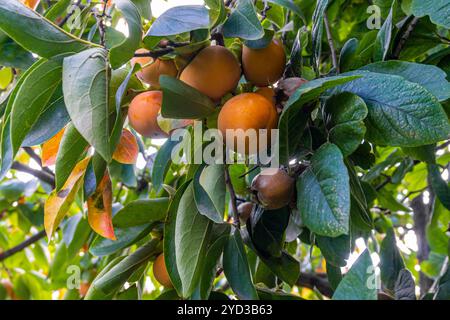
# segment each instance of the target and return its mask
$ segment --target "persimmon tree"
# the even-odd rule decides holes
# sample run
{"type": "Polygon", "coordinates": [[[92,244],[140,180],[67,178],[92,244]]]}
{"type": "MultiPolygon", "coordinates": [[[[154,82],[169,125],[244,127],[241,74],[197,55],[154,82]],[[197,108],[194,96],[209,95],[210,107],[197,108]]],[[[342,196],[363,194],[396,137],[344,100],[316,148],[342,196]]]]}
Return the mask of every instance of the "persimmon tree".
{"type": "Polygon", "coordinates": [[[0,5],[0,103],[1,118],[0,173],[0,299],[338,299],[405,299],[450,299],[449,239],[450,207],[449,171],[450,53],[450,0],[384,0],[368,1],[320,0],[205,0],[205,5],[176,6],[156,18],[151,14],[151,0],[81,0],[35,1],[1,0],[0,5]],[[199,124],[201,134],[208,129],[228,130],[251,129],[278,132],[278,144],[259,136],[255,149],[277,149],[280,165],[269,170],[263,162],[250,163],[251,146],[246,141],[244,152],[228,147],[235,138],[225,138],[219,149],[243,162],[212,164],[192,161],[196,152],[209,148],[203,140],[198,150],[186,150],[174,136],[176,132],[193,133],[199,124]]]}

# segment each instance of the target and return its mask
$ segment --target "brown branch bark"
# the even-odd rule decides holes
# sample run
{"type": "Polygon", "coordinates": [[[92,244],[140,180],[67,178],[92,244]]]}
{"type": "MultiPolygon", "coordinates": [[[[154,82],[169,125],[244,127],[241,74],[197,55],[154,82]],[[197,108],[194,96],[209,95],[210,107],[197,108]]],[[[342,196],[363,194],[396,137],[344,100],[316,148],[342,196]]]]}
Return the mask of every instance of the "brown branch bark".
{"type": "Polygon", "coordinates": [[[237,199],[236,195],[231,179],[228,166],[226,164],[225,166],[225,180],[228,190],[230,194],[230,199],[232,207],[234,224],[235,224],[238,229],[240,229],[240,221],[238,212],[237,207],[237,199]]]}
{"type": "Polygon", "coordinates": [[[48,173],[44,171],[33,169],[23,164],[18,162],[14,162],[11,168],[18,171],[30,174],[34,176],[44,182],[45,182],[54,188],[55,186],[55,180],[54,176],[53,176],[48,173]]]}
{"type": "Polygon", "coordinates": [[[338,62],[337,55],[334,43],[332,36],[329,20],[327,15],[325,12],[324,17],[324,23],[326,31],[328,43],[330,48],[333,66],[336,71],[336,75],[340,73],[339,63],[338,62]]]}
{"type": "Polygon", "coordinates": [[[322,276],[318,274],[308,273],[302,273],[297,281],[297,286],[304,287],[311,289],[316,289],[323,295],[327,297],[331,298],[334,292],[331,286],[325,276],[322,276]]]}
{"type": "Polygon", "coordinates": [[[0,253],[0,261],[2,261],[21,251],[27,247],[40,240],[45,237],[46,234],[44,230],[43,230],[38,233],[32,236],[24,241],[18,245],[4,252],[0,253]]]}
{"type": "MultiPolygon", "coordinates": [[[[417,238],[417,243],[418,247],[417,258],[419,263],[428,259],[430,250],[426,235],[426,229],[429,222],[431,218],[434,199],[434,195],[430,188],[430,203],[425,205],[422,194],[413,199],[411,203],[411,207],[413,210],[414,230],[417,238]]],[[[427,293],[432,285],[432,280],[427,277],[424,273],[420,272],[419,285],[422,296],[427,293]]]]}
{"type": "Polygon", "coordinates": [[[393,59],[398,59],[403,48],[409,38],[415,27],[419,21],[419,18],[415,17],[411,20],[411,21],[400,39],[398,44],[395,49],[392,56],[393,59]]]}

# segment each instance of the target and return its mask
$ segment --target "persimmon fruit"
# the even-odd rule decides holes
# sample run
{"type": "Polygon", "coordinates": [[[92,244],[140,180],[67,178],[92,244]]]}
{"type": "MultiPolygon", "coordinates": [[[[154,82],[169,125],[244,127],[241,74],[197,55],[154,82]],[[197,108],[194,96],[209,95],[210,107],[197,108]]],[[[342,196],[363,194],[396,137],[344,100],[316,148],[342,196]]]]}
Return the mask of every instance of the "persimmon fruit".
{"type": "Polygon", "coordinates": [[[256,176],[252,182],[251,189],[259,204],[266,209],[270,210],[274,210],[282,208],[288,205],[294,196],[295,184],[295,179],[289,176],[287,172],[281,169],[266,169],[264,172],[256,176]]]}
{"type": "Polygon", "coordinates": [[[181,73],[180,80],[206,95],[215,101],[219,100],[226,94],[235,89],[240,79],[241,73],[241,68],[235,56],[227,49],[221,46],[210,46],[200,51],[181,73]]]}
{"type": "Polygon", "coordinates": [[[219,114],[218,119],[218,128],[221,132],[228,148],[233,149],[240,154],[254,154],[264,147],[259,138],[261,129],[267,129],[267,134],[266,149],[270,144],[271,130],[277,128],[278,116],[277,111],[274,105],[266,98],[260,94],[252,93],[245,93],[236,96],[226,102],[219,114]],[[250,136],[243,137],[246,131],[252,129],[256,130],[256,136],[258,141],[250,141],[250,136]],[[245,150],[238,150],[238,139],[245,139],[245,150]],[[230,137],[234,137],[234,141],[227,141],[230,137]],[[227,138],[227,132],[231,135],[227,138]],[[240,129],[244,132],[235,131],[240,129]],[[256,147],[256,149],[250,147],[256,147]]]}
{"type": "Polygon", "coordinates": [[[173,287],[172,283],[169,276],[166,266],[164,257],[163,253],[158,256],[153,265],[153,274],[155,279],[163,286],[167,288],[169,288],[173,287]]]}
{"type": "MultiPolygon", "coordinates": [[[[159,79],[161,75],[166,75],[176,77],[178,73],[177,68],[173,60],[166,60],[158,59],[154,60],[153,58],[149,57],[137,57],[132,60],[133,63],[139,63],[143,68],[137,73],[137,77],[146,84],[150,85],[155,88],[160,88],[160,84],[159,79]]],[[[144,49],[140,49],[135,52],[138,53],[143,53],[148,51],[144,49]]]]}
{"type": "Polygon", "coordinates": [[[237,208],[240,221],[243,224],[245,224],[250,217],[252,212],[255,205],[254,203],[250,202],[245,202],[241,204],[237,208]]]}
{"type": "Polygon", "coordinates": [[[283,45],[281,41],[277,39],[273,39],[267,47],[259,49],[250,48],[244,45],[242,53],[242,64],[245,76],[247,80],[257,86],[262,87],[270,85],[275,83],[282,77],[286,63],[286,57],[283,45]]]}
{"type": "Polygon", "coordinates": [[[262,87],[256,90],[258,91],[254,92],[264,97],[269,100],[269,101],[275,105],[276,101],[276,94],[274,89],[270,87],[262,87]]]}
{"type": "Polygon", "coordinates": [[[41,0],[21,0],[22,3],[28,7],[34,10],[35,10],[38,5],[40,1],[41,0]]]}
{"type": "Polygon", "coordinates": [[[137,95],[131,102],[128,110],[128,114],[130,125],[140,134],[146,137],[153,138],[163,138],[167,137],[166,133],[158,126],[158,116],[160,112],[162,104],[162,98],[163,96],[161,91],[149,91],[137,95]]]}

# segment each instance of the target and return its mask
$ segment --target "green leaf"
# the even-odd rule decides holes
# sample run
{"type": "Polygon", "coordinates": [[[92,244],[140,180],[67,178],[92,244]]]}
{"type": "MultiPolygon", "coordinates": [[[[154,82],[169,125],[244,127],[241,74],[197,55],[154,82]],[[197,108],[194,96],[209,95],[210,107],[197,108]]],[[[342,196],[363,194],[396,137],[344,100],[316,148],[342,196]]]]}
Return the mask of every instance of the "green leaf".
{"type": "Polygon", "coordinates": [[[450,210],[450,187],[446,181],[442,177],[440,172],[439,165],[435,164],[428,164],[427,169],[428,167],[428,172],[431,186],[436,195],[444,207],[450,210]]]}
{"type": "Polygon", "coordinates": [[[319,235],[331,237],[337,237],[341,235],[345,235],[349,233],[350,208],[350,191],[348,171],[343,161],[343,157],[338,147],[329,143],[322,146],[314,155],[311,159],[311,166],[297,179],[297,206],[302,215],[303,222],[310,230],[319,235]]]}
{"type": "Polygon", "coordinates": [[[234,229],[225,246],[223,260],[223,266],[225,275],[232,289],[241,300],[257,300],[258,296],[252,281],[251,275],[244,246],[238,229],[234,229]]]}
{"type": "Polygon", "coordinates": [[[108,162],[111,160],[109,122],[108,91],[108,75],[107,50],[100,48],[90,49],[64,59],[63,68],[63,87],[65,103],[69,114],[75,127],[90,145],[94,147],[99,154],[108,162]]]}
{"type": "Polygon", "coordinates": [[[193,292],[198,284],[201,269],[202,270],[212,224],[210,220],[198,212],[194,200],[193,186],[191,183],[187,188],[180,201],[177,212],[175,227],[175,245],[176,263],[182,286],[182,297],[189,297],[193,292]]]}
{"type": "Polygon", "coordinates": [[[136,200],[129,203],[123,208],[114,216],[113,221],[114,226],[121,228],[127,228],[141,225],[165,220],[167,213],[169,198],[158,198],[156,199],[146,199],[136,200]]]}
{"type": "Polygon", "coordinates": [[[35,59],[30,52],[27,51],[18,44],[8,37],[3,35],[0,29],[0,52],[2,53],[0,56],[0,65],[7,67],[17,68],[22,69],[26,69],[30,67],[35,61],[35,59]]]}
{"type": "Polygon", "coordinates": [[[393,13],[396,7],[396,1],[394,0],[391,7],[389,14],[380,30],[379,31],[376,38],[373,51],[373,60],[377,62],[378,61],[384,61],[388,54],[390,47],[392,38],[393,24],[393,13]]]}
{"type": "Polygon", "coordinates": [[[224,223],[213,225],[212,232],[212,238],[211,243],[208,248],[205,258],[205,263],[201,275],[199,284],[196,290],[191,297],[191,299],[198,300],[206,300],[209,298],[214,285],[214,281],[216,277],[218,269],[221,263],[221,259],[225,244],[227,243],[230,234],[231,228],[230,224],[224,223]]]}
{"type": "Polygon", "coordinates": [[[93,282],[86,296],[85,300],[100,300],[111,299],[118,292],[133,273],[146,263],[158,253],[158,246],[159,240],[154,239],[149,242],[113,266],[108,270],[99,274],[93,282]]]}
{"type": "Polygon", "coordinates": [[[415,292],[416,286],[412,275],[410,271],[406,269],[402,269],[399,273],[395,286],[394,292],[395,294],[395,300],[416,300],[416,296],[415,292]]]}
{"type": "Polygon", "coordinates": [[[443,275],[439,281],[439,285],[435,295],[434,298],[436,300],[449,300],[450,298],[450,268],[447,268],[447,272],[443,275]]]}
{"type": "Polygon", "coordinates": [[[2,123],[1,132],[1,165],[0,178],[3,178],[9,170],[13,162],[15,155],[12,150],[10,123],[11,123],[11,111],[16,97],[22,85],[30,74],[31,74],[37,69],[41,67],[46,61],[45,59],[40,59],[34,63],[31,67],[24,72],[19,79],[16,85],[9,96],[8,102],[5,109],[2,123]]]}
{"type": "Polygon", "coordinates": [[[151,20],[152,16],[151,3],[151,1],[145,0],[131,0],[137,8],[141,17],[147,20],[151,20]]]}
{"type": "Polygon", "coordinates": [[[446,114],[436,98],[424,88],[417,84],[410,82],[399,76],[376,73],[365,71],[354,71],[345,75],[358,75],[362,77],[350,83],[340,86],[337,91],[349,91],[363,98],[367,105],[369,111],[369,115],[366,121],[367,131],[366,136],[369,141],[381,145],[408,147],[415,147],[434,143],[446,139],[450,131],[450,127],[446,114]]]}
{"type": "Polygon", "coordinates": [[[314,63],[314,67],[317,73],[320,67],[320,62],[322,50],[322,42],[323,32],[324,16],[330,0],[318,0],[316,6],[312,19],[313,23],[312,28],[312,46],[314,63]]]}
{"type": "Polygon", "coordinates": [[[194,177],[193,183],[194,195],[195,200],[199,213],[207,217],[217,223],[223,223],[223,219],[225,208],[225,196],[226,192],[225,187],[224,165],[216,165],[206,166],[202,165],[197,171],[194,177]]]}
{"type": "Polygon", "coordinates": [[[178,79],[169,76],[163,75],[160,78],[160,83],[163,94],[163,101],[161,109],[161,115],[166,118],[173,119],[197,119],[204,118],[214,113],[216,109],[214,103],[206,96],[178,79]],[[179,108],[181,104],[184,108],[179,108]]]}
{"type": "Polygon", "coordinates": [[[377,287],[375,284],[375,269],[373,266],[369,251],[365,250],[356,261],[340,283],[333,296],[333,300],[377,300],[377,287]]]}
{"type": "Polygon", "coordinates": [[[402,150],[405,154],[416,160],[422,161],[426,163],[432,164],[436,163],[436,158],[435,151],[436,145],[434,144],[430,144],[432,145],[426,145],[426,146],[407,148],[409,147],[403,147],[402,150]]]}
{"type": "Polygon", "coordinates": [[[113,229],[117,240],[112,240],[99,236],[96,237],[90,246],[89,251],[92,255],[101,257],[110,255],[128,247],[142,239],[149,234],[154,224],[150,223],[148,224],[138,225],[133,227],[125,228],[121,228],[117,227],[113,229]]]}
{"type": "Polygon", "coordinates": [[[343,235],[336,238],[325,237],[317,235],[316,237],[317,245],[320,249],[322,254],[326,260],[327,263],[333,266],[338,267],[345,267],[351,251],[351,237],[348,235],[343,235]]]}
{"type": "Polygon", "coordinates": [[[208,28],[210,23],[208,10],[204,6],[196,5],[188,5],[184,6],[179,6],[169,9],[155,20],[149,30],[146,36],[166,36],[175,35],[195,30],[208,28]]]}
{"type": "Polygon", "coordinates": [[[26,136],[36,122],[40,115],[47,105],[56,89],[61,82],[62,70],[61,63],[50,60],[43,63],[26,77],[16,93],[12,104],[11,115],[11,141],[14,155],[19,150],[26,136]]]}
{"type": "Polygon", "coordinates": [[[115,3],[116,8],[121,14],[127,24],[129,37],[125,38],[125,40],[119,44],[110,49],[109,58],[110,56],[110,62],[113,69],[117,69],[118,68],[133,58],[135,51],[139,48],[142,36],[142,31],[141,18],[137,7],[129,0],[115,0],[114,5],[115,3]]]}
{"type": "Polygon", "coordinates": [[[64,225],[63,230],[63,240],[67,248],[67,258],[72,259],[78,254],[80,250],[87,241],[89,236],[91,232],[91,229],[86,218],[85,220],[81,214],[78,214],[69,218],[64,225]]]}
{"type": "Polygon", "coordinates": [[[350,38],[344,45],[341,50],[341,52],[339,58],[339,62],[340,70],[343,71],[347,71],[352,70],[353,65],[357,62],[356,52],[358,48],[359,44],[359,43],[358,39],[354,38],[350,38]]]}
{"type": "Polygon", "coordinates": [[[448,29],[450,28],[450,1],[446,0],[412,0],[411,9],[414,15],[418,17],[422,17],[426,15],[430,16],[431,21],[436,24],[444,27],[448,29]]]}
{"type": "Polygon", "coordinates": [[[269,0],[266,2],[277,4],[291,11],[297,15],[300,19],[302,19],[303,22],[306,26],[306,21],[305,16],[303,12],[299,6],[294,3],[294,1],[288,0],[269,0]]]}
{"type": "Polygon", "coordinates": [[[303,300],[303,299],[296,295],[286,293],[283,291],[276,291],[264,288],[259,287],[257,290],[258,295],[259,299],[264,300],[303,300]]]}
{"type": "Polygon", "coordinates": [[[264,35],[264,31],[259,20],[257,15],[256,10],[251,0],[240,0],[235,8],[231,13],[227,20],[223,26],[223,33],[226,38],[239,38],[247,40],[256,40],[262,38],[264,35]]]}
{"type": "Polygon", "coordinates": [[[213,28],[214,27],[221,23],[226,19],[227,15],[226,9],[223,1],[221,0],[205,0],[205,4],[207,5],[209,9],[210,20],[210,24],[213,28]]]}
{"type": "Polygon", "coordinates": [[[153,165],[152,172],[152,181],[153,187],[158,194],[161,190],[163,184],[165,176],[172,162],[172,153],[176,146],[181,142],[168,139],[160,149],[157,154],[153,165]]]}
{"type": "Polygon", "coordinates": [[[336,76],[325,78],[317,79],[304,84],[291,96],[284,109],[279,121],[280,139],[279,153],[281,163],[287,163],[292,155],[294,155],[299,143],[298,135],[302,133],[306,125],[311,110],[305,110],[304,105],[319,98],[319,96],[327,90],[358,78],[357,76],[352,76],[348,77],[342,76],[336,76]]]}
{"type": "Polygon", "coordinates": [[[368,113],[367,107],[364,101],[359,97],[351,93],[345,92],[334,96],[327,100],[325,109],[331,117],[332,128],[329,131],[329,140],[340,148],[344,157],[351,155],[358,148],[365,136],[366,128],[363,121],[367,117],[368,113]]]}
{"type": "Polygon", "coordinates": [[[268,256],[279,257],[283,254],[283,250],[285,237],[285,232],[289,222],[290,213],[289,208],[285,207],[277,210],[261,210],[261,215],[257,216],[255,213],[251,220],[251,232],[250,234],[255,248],[260,252],[268,256]]]}
{"type": "Polygon", "coordinates": [[[59,191],[63,186],[69,177],[72,171],[75,167],[78,162],[82,159],[87,149],[88,145],[86,141],[72,124],[69,124],[66,128],[60,144],[57,156],[55,172],[56,186],[56,190],[59,191]]]}
{"type": "Polygon", "coordinates": [[[450,98],[450,83],[446,80],[447,75],[444,71],[437,67],[432,65],[423,64],[401,61],[384,61],[386,62],[381,62],[370,64],[361,68],[361,70],[365,70],[373,72],[400,76],[411,82],[419,84],[422,86],[439,99],[439,101],[444,101],[450,98]]]}
{"type": "Polygon", "coordinates": [[[394,292],[396,282],[399,276],[401,270],[405,268],[405,265],[397,246],[397,242],[394,230],[393,228],[389,228],[386,233],[386,235],[381,244],[380,253],[380,260],[381,280],[385,287],[392,292],[394,292]]]}
{"type": "Polygon", "coordinates": [[[78,38],[68,33],[40,15],[35,11],[27,7],[18,1],[14,0],[3,0],[0,4],[0,28],[20,45],[26,49],[42,57],[47,58],[79,52],[95,45],[78,38]]]}
{"type": "Polygon", "coordinates": [[[427,227],[426,232],[426,237],[431,251],[439,253],[444,255],[448,253],[449,249],[449,242],[450,238],[447,234],[448,227],[450,223],[450,216],[447,209],[443,206],[439,199],[435,199],[433,209],[433,214],[430,222],[427,227]]]}
{"type": "Polygon", "coordinates": [[[166,263],[166,267],[172,283],[177,293],[180,297],[182,293],[182,284],[176,261],[176,245],[175,238],[177,214],[178,210],[180,206],[180,202],[187,188],[191,185],[191,181],[187,181],[179,187],[179,188],[172,199],[169,205],[166,222],[164,226],[164,258],[166,263]]]}
{"type": "Polygon", "coordinates": [[[34,124],[24,140],[21,146],[35,146],[40,145],[49,140],[54,136],[68,124],[70,120],[70,118],[67,112],[64,102],[64,98],[62,92],[62,84],[55,91],[53,96],[34,124]]]}

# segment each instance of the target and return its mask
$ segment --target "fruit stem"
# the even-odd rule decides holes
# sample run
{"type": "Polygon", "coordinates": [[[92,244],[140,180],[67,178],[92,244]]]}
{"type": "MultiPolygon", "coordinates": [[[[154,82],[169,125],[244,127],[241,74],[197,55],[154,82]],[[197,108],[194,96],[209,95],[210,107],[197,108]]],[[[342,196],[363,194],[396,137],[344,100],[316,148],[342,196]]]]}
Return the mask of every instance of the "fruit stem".
{"type": "Polygon", "coordinates": [[[240,223],[239,216],[237,208],[237,199],[236,195],[231,179],[228,165],[225,165],[225,180],[230,196],[231,203],[233,214],[233,224],[237,227],[235,228],[240,229],[240,223]]]}

